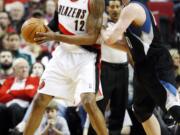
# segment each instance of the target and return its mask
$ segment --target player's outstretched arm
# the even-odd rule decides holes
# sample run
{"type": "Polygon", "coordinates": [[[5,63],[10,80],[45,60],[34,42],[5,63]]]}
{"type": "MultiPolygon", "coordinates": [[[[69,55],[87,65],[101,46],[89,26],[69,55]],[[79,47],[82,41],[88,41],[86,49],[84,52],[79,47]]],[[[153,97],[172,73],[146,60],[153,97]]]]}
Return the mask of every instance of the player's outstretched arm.
{"type": "Polygon", "coordinates": [[[122,9],[120,16],[117,22],[114,26],[110,34],[108,36],[104,30],[103,33],[104,36],[103,37],[106,43],[109,44],[113,44],[119,40],[121,40],[123,37],[124,33],[127,29],[132,23],[136,24],[137,26],[141,26],[143,23],[144,25],[144,23],[146,19],[146,15],[144,9],[139,5],[134,3],[130,3],[130,4],[126,6],[126,7],[122,9]]]}

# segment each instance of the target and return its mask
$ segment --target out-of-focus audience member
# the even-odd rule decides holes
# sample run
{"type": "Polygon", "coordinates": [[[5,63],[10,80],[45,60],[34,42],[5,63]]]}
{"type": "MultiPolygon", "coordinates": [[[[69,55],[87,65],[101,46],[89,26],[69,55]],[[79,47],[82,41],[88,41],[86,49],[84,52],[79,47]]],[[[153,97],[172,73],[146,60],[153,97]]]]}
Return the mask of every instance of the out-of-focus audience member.
{"type": "Polygon", "coordinates": [[[33,64],[32,67],[32,71],[31,75],[32,77],[35,76],[41,77],[42,73],[44,72],[45,68],[43,64],[39,62],[37,62],[33,64]]]}
{"type": "Polygon", "coordinates": [[[4,11],[0,11],[0,26],[1,26],[4,33],[5,34],[1,33],[1,35],[7,34],[5,33],[7,32],[12,32],[16,30],[12,28],[14,27],[12,27],[8,12],[4,11]]]}
{"type": "Polygon", "coordinates": [[[1,50],[0,53],[0,84],[2,84],[5,78],[6,79],[7,77],[11,77],[13,74],[13,70],[12,66],[13,60],[13,56],[11,52],[7,50],[1,50]]]}
{"type": "Polygon", "coordinates": [[[16,32],[20,33],[22,24],[23,24],[26,18],[24,17],[25,13],[25,11],[23,3],[19,1],[16,1],[10,4],[9,5],[9,9],[8,9],[11,21],[11,23],[13,27],[16,31],[16,32]]]}
{"type": "Polygon", "coordinates": [[[53,99],[47,107],[45,111],[45,114],[44,119],[40,125],[39,129],[40,134],[37,135],[70,135],[70,132],[66,121],[62,116],[58,115],[58,105],[53,99]]]}
{"type": "Polygon", "coordinates": [[[43,11],[39,9],[35,9],[37,10],[32,11],[31,17],[37,18],[41,19],[44,23],[46,26],[48,23],[48,22],[46,18],[43,16],[45,16],[43,11]]]}
{"type": "Polygon", "coordinates": [[[45,18],[46,18],[49,23],[52,18],[53,18],[56,7],[56,5],[54,1],[55,0],[47,0],[45,4],[45,14],[46,12],[45,18]]]}
{"type": "Polygon", "coordinates": [[[3,11],[4,9],[4,0],[0,0],[0,11],[3,11]]]}
{"type": "Polygon", "coordinates": [[[12,52],[14,57],[17,58],[22,58],[26,59],[29,63],[31,66],[32,64],[32,59],[31,55],[24,52],[23,53],[23,49],[22,51],[20,47],[21,41],[21,39],[19,34],[15,32],[12,32],[8,34],[8,42],[7,46],[8,45],[6,48],[12,52]]]}
{"type": "Polygon", "coordinates": [[[8,14],[6,12],[2,11],[0,11],[0,38],[4,37],[3,36],[3,34],[4,36],[7,31],[8,26],[10,22],[8,18],[8,14]]]}
{"type": "Polygon", "coordinates": [[[44,6],[45,0],[42,0],[42,3],[41,0],[29,0],[29,1],[25,6],[26,11],[25,9],[26,12],[25,13],[26,18],[27,16],[28,18],[32,16],[32,12],[37,9],[38,9],[42,10],[44,6]]]}
{"type": "Polygon", "coordinates": [[[177,49],[170,49],[169,51],[172,57],[175,71],[176,78],[178,76],[180,76],[180,55],[177,49]]]}
{"type": "Polygon", "coordinates": [[[13,63],[13,65],[14,77],[7,78],[4,82],[0,88],[0,133],[4,135],[7,135],[8,133],[9,128],[12,128],[18,124],[22,119],[28,107],[38,88],[39,84],[39,77],[30,77],[29,74],[29,66],[28,62],[25,59],[21,58],[17,58],[13,63]]]}
{"type": "Polygon", "coordinates": [[[0,50],[4,49],[8,49],[8,34],[7,33],[1,37],[0,40],[0,50]]]}

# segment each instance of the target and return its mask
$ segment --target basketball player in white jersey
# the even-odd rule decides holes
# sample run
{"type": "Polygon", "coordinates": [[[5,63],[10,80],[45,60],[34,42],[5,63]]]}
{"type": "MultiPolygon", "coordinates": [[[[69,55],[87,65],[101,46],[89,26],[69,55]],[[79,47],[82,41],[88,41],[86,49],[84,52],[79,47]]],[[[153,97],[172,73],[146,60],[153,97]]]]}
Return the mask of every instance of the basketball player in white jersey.
{"type": "Polygon", "coordinates": [[[121,0],[124,7],[121,12],[120,16],[117,22],[112,29],[111,33],[102,31],[103,38],[108,45],[111,45],[117,42],[121,42],[122,38],[125,34],[128,44],[130,48],[134,63],[134,101],[133,106],[135,114],[137,118],[142,124],[144,128],[147,135],[161,135],[159,123],[153,114],[154,107],[157,105],[161,107],[164,111],[168,111],[179,124],[180,120],[180,102],[177,90],[175,86],[175,80],[172,60],[170,55],[167,49],[162,46],[160,41],[160,37],[154,21],[153,17],[147,7],[141,3],[136,1],[131,2],[128,0],[121,0]]]}
{"type": "Polygon", "coordinates": [[[100,32],[102,24],[102,15],[104,11],[104,0],[58,0],[57,3],[57,7],[54,18],[50,24],[48,25],[51,30],[56,31],[60,31],[60,33],[56,33],[49,30],[49,32],[45,33],[37,33],[35,39],[34,39],[37,43],[41,43],[52,40],[61,42],[60,44],[53,53],[53,57],[50,61],[42,76],[42,82],[39,89],[38,93],[33,102],[33,108],[26,126],[24,133],[24,135],[33,135],[41,120],[45,109],[47,105],[52,99],[53,97],[57,97],[69,101],[69,105],[77,105],[80,100],[84,108],[89,115],[92,124],[94,128],[98,135],[107,135],[107,131],[104,118],[102,114],[99,110],[96,104],[95,93],[95,87],[96,83],[95,78],[96,48],[93,48],[93,44],[96,43],[97,38],[100,32]]]}

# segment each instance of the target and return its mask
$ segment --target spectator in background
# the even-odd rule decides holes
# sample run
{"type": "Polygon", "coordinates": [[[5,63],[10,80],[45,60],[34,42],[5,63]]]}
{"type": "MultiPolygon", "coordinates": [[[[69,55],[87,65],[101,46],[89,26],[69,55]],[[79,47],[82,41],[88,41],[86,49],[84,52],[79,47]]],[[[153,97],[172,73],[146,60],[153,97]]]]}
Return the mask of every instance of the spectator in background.
{"type": "Polygon", "coordinates": [[[37,135],[70,135],[70,132],[66,121],[62,116],[58,115],[58,105],[53,99],[46,108],[45,113],[44,119],[45,119],[40,125],[40,134],[37,135]]]}
{"type": "Polygon", "coordinates": [[[24,17],[25,13],[23,2],[22,4],[20,1],[16,1],[16,2],[11,3],[9,8],[9,12],[11,20],[12,25],[13,27],[16,31],[16,32],[20,33],[22,24],[23,24],[26,18],[24,17]]]}
{"type": "Polygon", "coordinates": [[[9,16],[9,14],[8,13],[4,11],[0,11],[0,26],[1,26],[3,31],[5,32],[3,33],[8,32],[12,32],[16,30],[14,29],[13,28],[10,24],[11,22],[9,16]]]}
{"type": "Polygon", "coordinates": [[[44,12],[42,10],[38,9],[37,9],[33,11],[32,12],[32,13],[30,17],[38,18],[42,20],[43,22],[44,20],[44,24],[47,25],[48,23],[48,22],[44,16],[44,12]]]}
{"type": "Polygon", "coordinates": [[[180,76],[180,55],[177,49],[170,49],[169,51],[173,60],[174,67],[175,71],[175,75],[176,77],[180,76]]]}
{"type": "Polygon", "coordinates": [[[39,84],[39,77],[29,77],[29,66],[28,62],[24,59],[23,58],[19,58],[14,61],[13,66],[14,73],[14,77],[7,78],[4,82],[0,88],[0,133],[3,135],[7,135],[8,133],[9,128],[12,128],[18,124],[22,119],[28,107],[38,88],[39,84]]]}
{"type": "Polygon", "coordinates": [[[6,79],[8,77],[12,76],[13,74],[13,70],[12,66],[13,60],[13,56],[11,52],[7,50],[1,50],[0,53],[0,84],[2,84],[5,78],[6,79]]]}
{"type": "Polygon", "coordinates": [[[37,63],[34,63],[32,67],[32,71],[31,75],[32,77],[35,76],[41,77],[42,74],[45,68],[43,64],[39,62],[35,62],[37,63]]]}
{"type": "Polygon", "coordinates": [[[56,7],[55,2],[52,0],[47,0],[45,6],[45,14],[46,12],[45,18],[46,18],[49,23],[51,19],[52,21],[52,17],[53,18],[56,7]]]}
{"type": "Polygon", "coordinates": [[[32,16],[32,12],[37,9],[42,10],[44,6],[44,1],[41,2],[41,0],[29,0],[29,1],[25,6],[26,11],[25,14],[26,17],[31,17],[32,16]]]}
{"type": "Polygon", "coordinates": [[[4,35],[8,32],[9,32],[8,27],[9,29],[8,25],[9,27],[10,21],[8,15],[8,13],[4,11],[0,11],[0,39],[2,39],[4,35]]]}
{"type": "Polygon", "coordinates": [[[9,47],[8,46],[8,33],[7,33],[1,37],[0,40],[0,49],[2,50],[3,49],[7,49],[7,51],[9,47]]]}
{"type": "Polygon", "coordinates": [[[20,57],[25,59],[30,63],[28,64],[32,65],[32,59],[31,55],[24,52],[20,49],[21,39],[19,34],[15,32],[11,32],[13,33],[9,33],[8,36],[8,46],[6,48],[12,52],[14,57],[16,58],[20,58],[20,57]]]}
{"type": "Polygon", "coordinates": [[[4,0],[0,0],[0,12],[4,10],[4,0]]]}

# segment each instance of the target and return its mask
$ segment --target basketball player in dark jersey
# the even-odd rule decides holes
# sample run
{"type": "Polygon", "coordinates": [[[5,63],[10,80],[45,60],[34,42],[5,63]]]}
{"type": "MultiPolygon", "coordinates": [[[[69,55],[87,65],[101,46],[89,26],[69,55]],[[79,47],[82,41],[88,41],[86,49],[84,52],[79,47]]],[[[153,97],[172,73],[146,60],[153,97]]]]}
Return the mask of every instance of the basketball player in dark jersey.
{"type": "MultiPolygon", "coordinates": [[[[108,119],[108,125],[109,135],[120,135],[120,132],[123,126],[123,123],[125,114],[125,110],[127,106],[128,96],[128,53],[120,48],[114,48],[105,44],[100,36],[98,40],[100,42],[101,46],[101,76],[100,80],[101,80],[103,94],[104,98],[101,100],[97,102],[97,104],[101,111],[104,113],[108,103],[110,100],[110,115],[108,119]]],[[[119,17],[121,9],[121,4],[119,0],[109,0],[106,7],[108,15],[108,19],[106,25],[106,31],[108,30],[110,31],[117,21],[119,17]]],[[[95,135],[97,134],[93,132],[91,125],[88,132],[88,135],[95,135]]],[[[122,43],[121,45],[118,46],[122,46],[122,43]]],[[[105,18],[104,21],[106,21],[105,18]]]]}
{"type": "Polygon", "coordinates": [[[172,61],[171,57],[167,49],[162,46],[160,42],[160,38],[157,30],[155,24],[154,20],[149,10],[142,4],[138,2],[131,2],[128,0],[121,0],[123,4],[124,8],[122,9],[121,14],[117,23],[112,29],[111,33],[102,30],[102,34],[104,39],[107,44],[112,46],[118,42],[120,42],[125,33],[125,35],[134,61],[134,72],[135,82],[134,91],[135,89],[134,98],[134,104],[133,106],[135,114],[138,119],[142,124],[147,134],[148,135],[161,135],[159,123],[153,114],[154,107],[157,105],[161,107],[164,111],[168,111],[173,117],[177,122],[180,122],[180,104],[177,90],[175,86],[175,80],[172,61]]]}
{"type": "Polygon", "coordinates": [[[33,105],[29,120],[27,123],[24,133],[24,135],[33,135],[41,120],[43,114],[46,107],[53,97],[57,97],[67,101],[72,105],[78,105],[80,100],[86,111],[89,115],[90,120],[94,128],[98,135],[107,135],[107,131],[104,118],[102,114],[98,108],[96,104],[95,92],[96,88],[95,87],[96,83],[95,76],[95,70],[96,56],[98,55],[93,52],[93,48],[91,49],[96,42],[97,38],[100,33],[101,28],[102,24],[102,15],[104,11],[104,0],[57,0],[57,7],[54,18],[50,24],[48,25],[52,31],[57,31],[58,28],[61,33],[56,33],[49,30],[47,33],[37,33],[34,40],[39,44],[48,41],[52,40],[60,42],[60,45],[56,47],[52,58],[48,64],[41,78],[42,82],[39,89],[38,93],[33,101],[33,105]]]}

